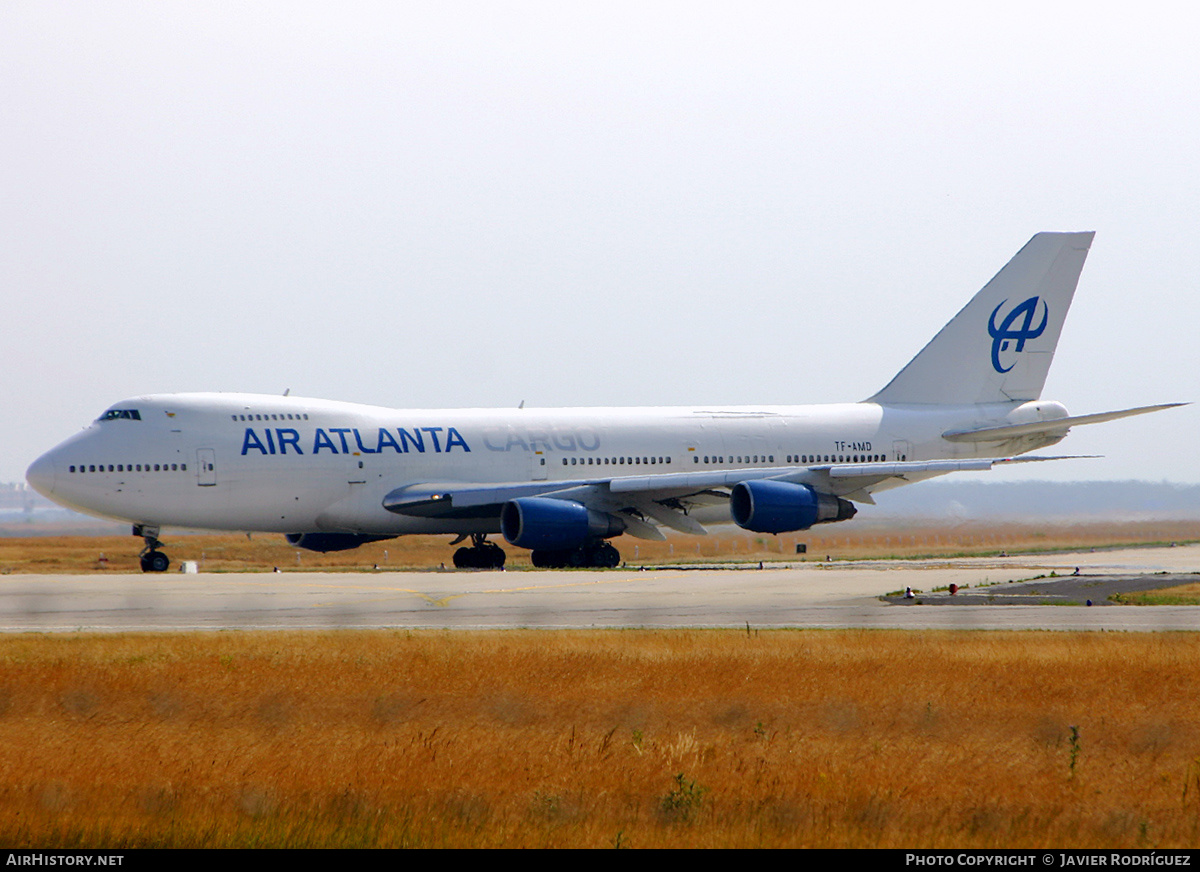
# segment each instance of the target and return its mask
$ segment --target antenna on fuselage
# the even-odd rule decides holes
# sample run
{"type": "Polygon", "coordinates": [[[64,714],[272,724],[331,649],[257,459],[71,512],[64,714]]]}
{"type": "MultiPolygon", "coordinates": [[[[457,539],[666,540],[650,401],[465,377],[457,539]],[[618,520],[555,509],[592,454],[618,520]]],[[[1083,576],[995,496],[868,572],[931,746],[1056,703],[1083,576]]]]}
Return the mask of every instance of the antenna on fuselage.
{"type": "Polygon", "coordinates": [[[519,409],[523,409],[525,400],[523,400],[519,403],[518,408],[519,409]]]}
{"type": "Polygon", "coordinates": [[[283,396],[286,397],[289,395],[290,391],[290,387],[283,392],[283,396]]]}

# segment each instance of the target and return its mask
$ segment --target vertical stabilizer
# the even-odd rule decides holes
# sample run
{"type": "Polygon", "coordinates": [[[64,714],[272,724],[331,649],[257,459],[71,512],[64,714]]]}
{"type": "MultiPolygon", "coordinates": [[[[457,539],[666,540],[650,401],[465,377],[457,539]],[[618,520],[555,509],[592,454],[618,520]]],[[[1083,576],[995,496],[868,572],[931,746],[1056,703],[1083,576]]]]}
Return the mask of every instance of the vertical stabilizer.
{"type": "Polygon", "coordinates": [[[1094,232],[1058,233],[1037,233],[888,385],[867,401],[885,404],[926,404],[959,405],[1033,400],[1039,398],[1094,232]]]}

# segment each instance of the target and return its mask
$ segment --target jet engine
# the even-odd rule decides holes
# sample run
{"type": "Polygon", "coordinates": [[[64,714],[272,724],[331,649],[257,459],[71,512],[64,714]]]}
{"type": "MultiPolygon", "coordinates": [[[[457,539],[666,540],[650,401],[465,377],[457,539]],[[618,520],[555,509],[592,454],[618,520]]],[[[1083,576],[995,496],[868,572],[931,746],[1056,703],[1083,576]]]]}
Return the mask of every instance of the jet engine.
{"type": "Polygon", "coordinates": [[[577,502],[547,498],[532,497],[512,500],[504,504],[501,514],[501,530],[504,537],[510,544],[523,548],[558,551],[576,548],[591,540],[606,538],[622,533],[625,525],[617,517],[592,510],[577,502]]]}
{"type": "Polygon", "coordinates": [[[285,535],[287,542],[292,545],[304,549],[323,553],[350,550],[370,542],[385,540],[396,537],[340,533],[298,533],[285,535]]]}
{"type": "Polygon", "coordinates": [[[850,519],[857,513],[853,503],[828,494],[819,493],[807,485],[769,480],[755,480],[737,483],[731,490],[730,508],[733,521],[743,528],[756,532],[773,534],[804,530],[816,524],[850,519]]]}

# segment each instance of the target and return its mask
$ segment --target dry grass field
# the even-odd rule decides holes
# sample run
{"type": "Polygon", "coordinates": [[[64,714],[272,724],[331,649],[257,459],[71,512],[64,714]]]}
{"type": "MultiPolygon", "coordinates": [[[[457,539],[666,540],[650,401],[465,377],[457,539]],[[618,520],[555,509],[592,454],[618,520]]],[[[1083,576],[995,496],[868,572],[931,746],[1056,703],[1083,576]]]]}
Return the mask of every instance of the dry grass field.
{"type": "MultiPolygon", "coordinates": [[[[1175,847],[1196,845],[1200,829],[1200,635],[845,631],[696,631],[224,633],[159,635],[0,635],[0,843],[15,847],[394,847],[1070,847],[1175,847]]],[[[648,564],[700,560],[796,560],[795,542],[808,542],[810,560],[1065,550],[1200,539],[1200,524],[1162,522],[1088,526],[841,528],[822,536],[756,537],[736,532],[656,543],[621,541],[626,560],[648,564]]],[[[168,539],[173,560],[199,560],[205,571],[430,568],[449,561],[448,537],[409,537],[330,556],[296,551],[277,536],[177,535],[168,539]]],[[[131,537],[0,538],[0,572],[135,572],[138,541],[131,537]]],[[[509,565],[527,565],[515,548],[509,565]]]]}
{"type": "MultiPolygon", "coordinates": [[[[726,561],[778,561],[980,555],[1075,550],[1200,541],[1200,521],[1151,521],[1065,524],[839,525],[775,537],[749,533],[731,527],[717,528],[713,535],[698,537],[673,534],[664,542],[648,542],[622,537],[616,541],[625,562],[645,565],[726,561]],[[796,555],[797,543],[807,544],[807,555],[796,555]]],[[[182,560],[197,561],[202,571],[288,571],[390,569],[428,569],[452,565],[451,537],[411,536],[370,544],[354,550],[323,555],[291,547],[280,535],[211,534],[193,535],[167,533],[165,549],[176,566],[182,560]]],[[[0,536],[0,573],[98,572],[139,572],[137,557],[142,541],[131,536],[0,536]]],[[[527,550],[509,547],[507,568],[531,568],[527,550]]]]}
{"type": "Polygon", "coordinates": [[[1194,847],[1200,835],[1200,641],[1196,634],[1113,634],[844,631],[561,631],[469,632],[226,633],[148,636],[14,635],[0,638],[0,841],[7,846],[783,847],[788,846],[943,847],[1194,847]]]}

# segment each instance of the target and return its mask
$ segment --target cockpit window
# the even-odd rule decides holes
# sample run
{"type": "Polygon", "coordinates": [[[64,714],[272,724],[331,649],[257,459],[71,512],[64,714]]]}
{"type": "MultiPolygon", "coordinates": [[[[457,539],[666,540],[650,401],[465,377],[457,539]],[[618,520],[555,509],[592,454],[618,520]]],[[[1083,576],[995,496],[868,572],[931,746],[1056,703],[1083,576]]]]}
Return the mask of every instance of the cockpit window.
{"type": "Polygon", "coordinates": [[[110,409],[96,420],[103,421],[118,419],[122,419],[141,420],[140,412],[136,409],[110,409]]]}

